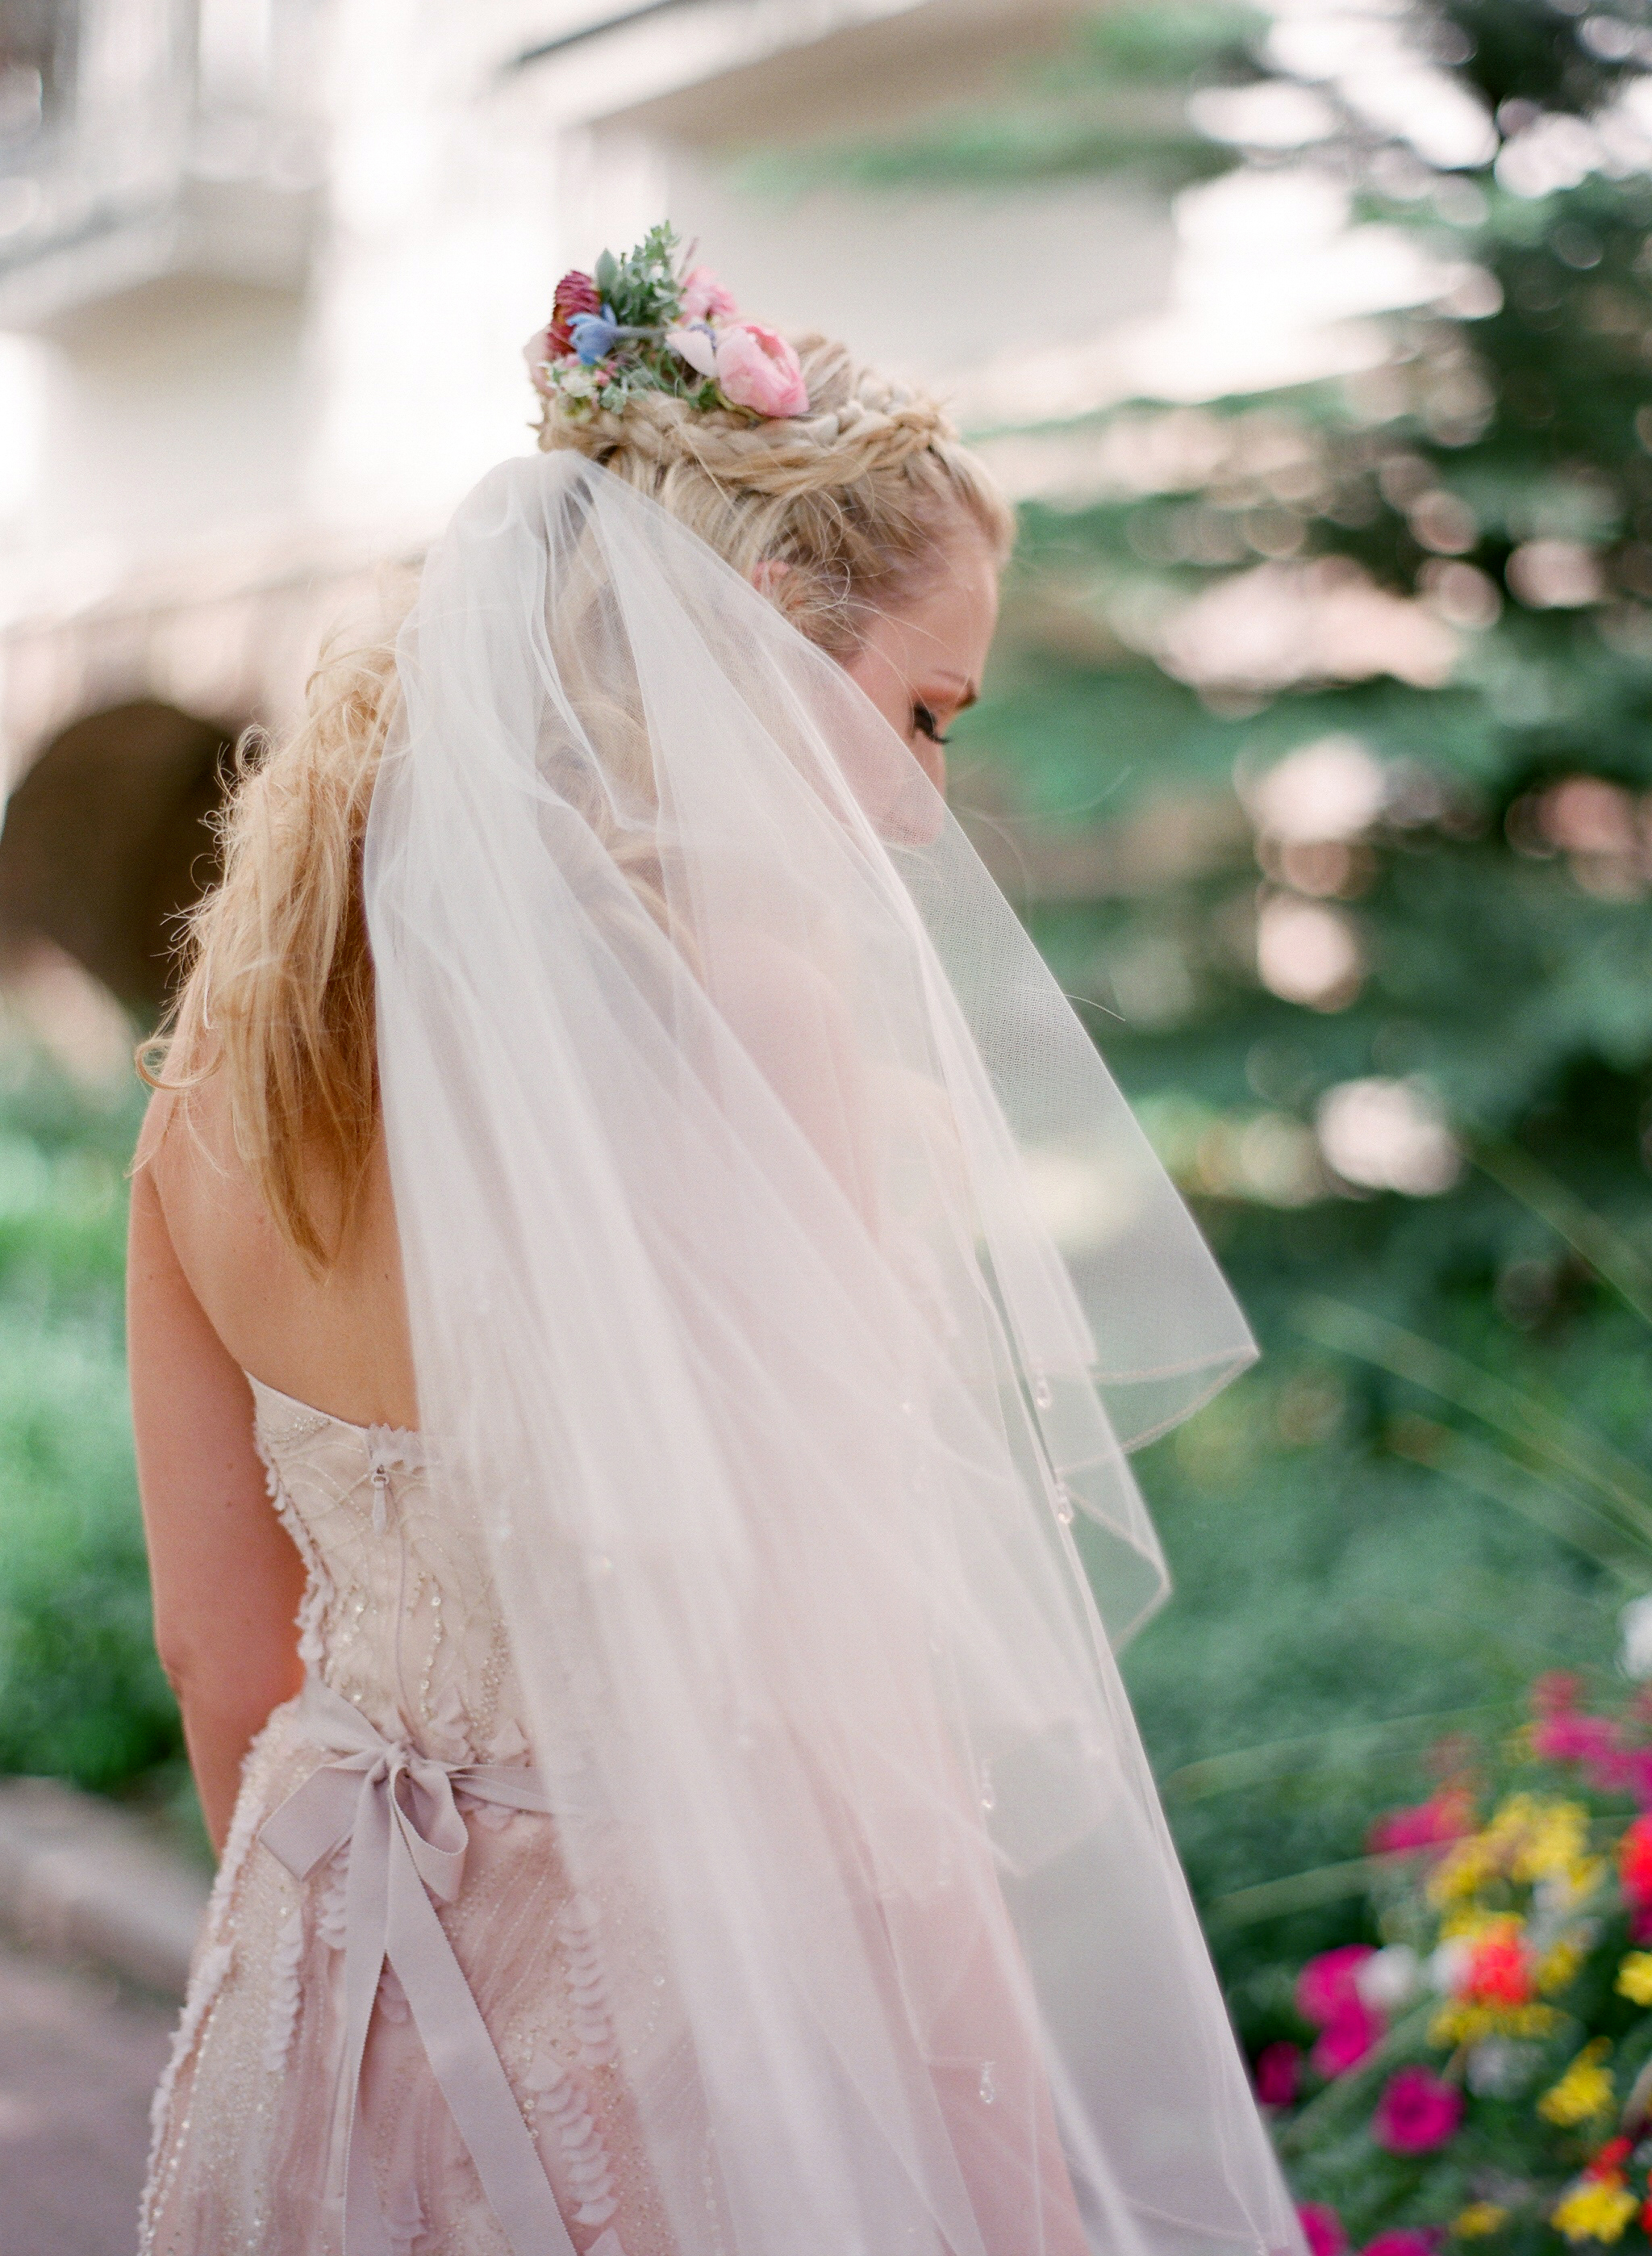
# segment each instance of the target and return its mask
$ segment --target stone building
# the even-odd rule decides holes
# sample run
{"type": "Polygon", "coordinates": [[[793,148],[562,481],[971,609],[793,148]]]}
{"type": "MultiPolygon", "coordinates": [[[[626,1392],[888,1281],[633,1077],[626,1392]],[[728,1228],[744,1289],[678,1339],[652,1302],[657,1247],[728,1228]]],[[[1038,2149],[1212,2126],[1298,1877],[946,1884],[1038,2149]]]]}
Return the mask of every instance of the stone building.
{"type": "Polygon", "coordinates": [[[1169,213],[1142,192],[1056,183],[1002,192],[875,192],[798,174],[798,155],[997,97],[1069,35],[1078,0],[10,0],[0,16],[0,772],[11,793],[0,847],[0,941],[16,980],[73,960],[144,1017],[165,990],[169,923],[207,875],[225,749],[250,723],[281,726],[331,625],[383,609],[385,566],[413,557],[475,475],[529,442],[521,342],[543,320],[556,275],[667,214],[764,319],[843,333],[870,357],[958,388],[1002,356],[1008,302],[1037,308],[1043,348],[1081,347],[1160,306],[1167,286],[1169,213]]]}

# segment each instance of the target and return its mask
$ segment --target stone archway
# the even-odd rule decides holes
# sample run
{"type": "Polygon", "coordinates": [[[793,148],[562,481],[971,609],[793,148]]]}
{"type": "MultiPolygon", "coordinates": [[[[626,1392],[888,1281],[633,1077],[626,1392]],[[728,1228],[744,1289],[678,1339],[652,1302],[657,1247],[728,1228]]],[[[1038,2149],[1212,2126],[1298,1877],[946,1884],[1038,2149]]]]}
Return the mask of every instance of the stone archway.
{"type": "Polygon", "coordinates": [[[225,762],[235,730],[145,698],[86,716],[61,731],[25,772],[6,806],[0,837],[0,941],[15,945],[43,935],[77,960],[148,1025],[158,1017],[168,990],[179,913],[197,899],[215,873],[216,845],[208,822],[221,801],[225,762]]]}

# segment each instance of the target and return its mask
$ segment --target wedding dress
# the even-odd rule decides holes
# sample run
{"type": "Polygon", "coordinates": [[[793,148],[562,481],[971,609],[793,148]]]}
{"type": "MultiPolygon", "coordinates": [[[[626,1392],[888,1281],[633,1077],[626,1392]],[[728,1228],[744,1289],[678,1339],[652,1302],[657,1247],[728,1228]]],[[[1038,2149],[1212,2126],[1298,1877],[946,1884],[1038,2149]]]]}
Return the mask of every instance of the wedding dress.
{"type": "MultiPolygon", "coordinates": [[[[306,1668],[348,1701],[381,1737],[461,1772],[456,1797],[469,1834],[461,1886],[442,1922],[560,2207],[593,2256],[666,2256],[671,2245],[618,2067],[611,1992],[621,1983],[640,1992],[656,2046],[664,2013],[647,1935],[630,1916],[622,1876],[576,1889],[558,1855],[550,1816],[465,1793],[463,1766],[524,1766],[527,1721],[476,1526],[434,1505],[417,1435],[345,1423],[253,1380],[257,1435],[274,1504],[307,1568],[300,1645],[306,1668]]],[[[299,1700],[276,1711],[251,1751],[172,2058],[155,2104],[155,2147],[140,2243],[145,2256],[226,2256],[244,2250],[339,2256],[342,2214],[340,2063],[344,2055],[348,1847],[299,1879],[257,1841],[261,1828],[327,1758],[299,1700]]],[[[432,2076],[400,1979],[385,1968],[360,2082],[385,2238],[395,2255],[508,2256],[510,2245],[432,2076]]],[[[578,1763],[564,1752],[560,1823],[576,1822],[578,1763]]]]}
{"type": "Polygon", "coordinates": [[[1274,2256],[1304,2244],[1255,2105],[1122,1690],[1113,1649],[1163,1595],[1163,1563],[1125,1453],[1206,1399],[1255,1352],[1213,1260],[1072,1011],[905,746],[843,673],[680,525],[603,471],[566,453],[503,464],[478,486],[430,559],[397,653],[403,708],[375,787],[364,867],[385,1125],[424,1438],[354,1428],[254,1385],[274,1498],[310,1569],[302,1625],[308,1684],[255,1743],[158,2115],[144,2246],[168,2256],[1274,2256]]]}

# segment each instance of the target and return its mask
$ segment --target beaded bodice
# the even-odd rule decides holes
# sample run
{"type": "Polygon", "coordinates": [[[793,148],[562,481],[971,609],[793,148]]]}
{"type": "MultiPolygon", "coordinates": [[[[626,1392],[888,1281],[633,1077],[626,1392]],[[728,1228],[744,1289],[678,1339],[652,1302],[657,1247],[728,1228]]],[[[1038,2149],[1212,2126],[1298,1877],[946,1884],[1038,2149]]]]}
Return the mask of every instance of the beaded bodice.
{"type": "Polygon", "coordinates": [[[526,1758],[528,1746],[503,1622],[475,1517],[446,1493],[437,1511],[420,1436],[403,1429],[355,1425],[310,1407],[253,1378],[257,1445],[268,1470],[272,1498],[304,1561],[308,1582],[299,1616],[300,1654],[307,1667],[357,1707],[386,1738],[406,1742],[444,1762],[514,1762],[526,1758]]]}
{"type": "Polygon", "coordinates": [[[418,1434],[348,1423],[252,1379],[256,1437],[274,1503],[307,1569],[299,1622],[305,1692],[276,1710],[251,1746],[172,2062],[161,2085],[140,2244],[144,2256],[338,2256],[371,2244],[398,2256],[504,2256],[526,2245],[594,2256],[670,2256],[671,2241],[643,2154],[630,2096],[633,2074],[674,2076],[670,2106],[687,2120],[656,1946],[573,1740],[560,1722],[532,1760],[480,1510],[431,1476],[418,1434]],[[527,2239],[506,2231],[504,2216],[533,2220],[527,2239]],[[370,2154],[369,2178],[347,2166],[356,2150],[370,2154]]]}

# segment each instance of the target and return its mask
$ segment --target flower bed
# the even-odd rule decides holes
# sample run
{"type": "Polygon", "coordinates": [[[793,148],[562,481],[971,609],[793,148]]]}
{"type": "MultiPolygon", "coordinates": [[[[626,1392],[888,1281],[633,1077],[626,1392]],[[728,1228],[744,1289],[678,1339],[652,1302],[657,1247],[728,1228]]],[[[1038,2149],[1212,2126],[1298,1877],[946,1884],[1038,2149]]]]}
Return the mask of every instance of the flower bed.
{"type": "Polygon", "coordinates": [[[1271,2115],[1315,2256],[1357,2246],[1367,2256],[1423,2256],[1459,2242],[1534,2252],[1652,2240],[1652,1701],[1641,1694],[1607,1714],[1586,1710],[1575,1680],[1554,1675],[1535,1687],[1531,1721],[1490,1759],[1460,1746],[1447,1752],[1445,1780],[1425,1801],[1381,1818],[1371,1835],[1372,1908],[1381,1943],[1328,1950],[1299,1970],[1293,1995],[1294,2034],[1266,2043],[1255,2062],[1258,2093],[1271,2115]]]}

